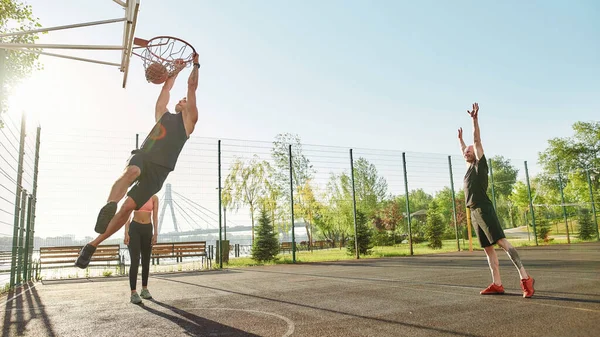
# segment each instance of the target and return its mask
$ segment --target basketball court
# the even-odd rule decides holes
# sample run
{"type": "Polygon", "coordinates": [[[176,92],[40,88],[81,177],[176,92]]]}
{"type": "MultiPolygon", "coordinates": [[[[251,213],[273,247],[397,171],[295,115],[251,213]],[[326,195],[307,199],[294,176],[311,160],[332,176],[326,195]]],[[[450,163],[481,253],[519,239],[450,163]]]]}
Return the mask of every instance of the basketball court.
{"type": "MultiPolygon", "coordinates": [[[[130,303],[128,277],[106,277],[35,282],[21,287],[0,298],[2,336],[400,336],[596,336],[600,313],[600,243],[519,248],[526,268],[536,280],[536,293],[532,299],[523,299],[516,270],[504,253],[498,251],[506,295],[482,297],[478,292],[489,284],[490,278],[487,262],[482,252],[465,252],[383,259],[365,259],[340,262],[268,266],[214,271],[150,274],[149,288],[154,298],[137,305],[130,303]]],[[[136,37],[140,0],[105,0],[108,5],[123,7],[123,16],[94,22],[66,23],[62,26],[44,27],[33,31],[5,34],[0,37],[111,24],[123,25],[122,43],[117,45],[51,44],[0,43],[1,48],[106,65],[123,74],[122,88],[126,88],[130,66],[144,66],[147,81],[158,84],[164,82],[164,76],[178,70],[181,61],[189,67],[196,50],[184,40],[171,36],[136,37]],[[91,59],[70,55],[68,50],[94,50],[115,51],[114,59],[91,59]]]]}
{"type": "Polygon", "coordinates": [[[149,288],[154,298],[137,305],[129,303],[128,279],[124,277],[45,281],[18,290],[0,301],[0,313],[3,317],[3,336],[373,336],[596,336],[600,312],[600,243],[578,244],[521,248],[520,252],[527,269],[536,280],[536,294],[530,299],[523,299],[516,270],[506,255],[498,251],[506,295],[481,296],[478,292],[491,281],[483,252],[465,252],[382,259],[365,259],[340,262],[268,266],[216,271],[150,274],[149,288]]]}

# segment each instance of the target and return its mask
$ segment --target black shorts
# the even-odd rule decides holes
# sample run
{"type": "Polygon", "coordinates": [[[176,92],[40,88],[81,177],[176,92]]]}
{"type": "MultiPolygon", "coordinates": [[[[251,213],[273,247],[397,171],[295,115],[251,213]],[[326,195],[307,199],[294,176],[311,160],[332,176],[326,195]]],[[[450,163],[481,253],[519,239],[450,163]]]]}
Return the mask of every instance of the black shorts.
{"type": "Polygon", "coordinates": [[[127,194],[130,197],[135,201],[136,205],[135,210],[139,210],[152,196],[160,191],[169,174],[173,170],[146,160],[144,153],[133,153],[127,161],[127,166],[133,165],[140,168],[141,172],[137,179],[132,183],[132,187],[127,194]]]}
{"type": "Polygon", "coordinates": [[[471,218],[473,226],[476,232],[480,243],[483,248],[494,245],[499,240],[506,237],[501,226],[493,205],[488,203],[471,208],[471,218]]]}

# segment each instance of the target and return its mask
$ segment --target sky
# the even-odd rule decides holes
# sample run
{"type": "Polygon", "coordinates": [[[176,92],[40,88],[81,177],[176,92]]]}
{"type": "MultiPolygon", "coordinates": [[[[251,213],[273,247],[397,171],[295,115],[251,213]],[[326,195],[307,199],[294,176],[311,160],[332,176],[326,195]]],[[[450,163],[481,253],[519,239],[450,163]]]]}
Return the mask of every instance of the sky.
{"type": "MultiPolygon", "coordinates": [[[[201,66],[198,93],[199,121],[192,138],[195,144],[181,154],[215,150],[216,139],[231,139],[231,145],[265,151],[277,133],[296,133],[316,150],[329,149],[332,154],[322,165],[324,169],[346,156],[349,148],[363,149],[385,165],[385,151],[412,152],[416,158],[438,158],[440,174],[447,174],[446,155],[454,155],[460,161],[457,138],[457,127],[465,129],[465,142],[471,142],[472,126],[466,111],[477,101],[483,146],[488,156],[503,155],[521,166],[526,159],[535,173],[538,153],[545,149],[550,138],[571,136],[573,122],[596,120],[600,109],[600,4],[595,1],[313,1],[176,1],[142,0],[135,36],[148,39],[160,35],[177,36],[191,43],[199,53],[201,66]]],[[[11,98],[11,118],[18,122],[21,111],[41,126],[46,175],[40,174],[40,194],[52,200],[40,205],[39,217],[48,219],[47,233],[71,232],[78,236],[92,235],[93,222],[113,181],[121,172],[137,133],[144,134],[153,126],[154,105],[161,87],[145,81],[141,60],[132,57],[127,88],[121,88],[123,74],[115,67],[42,56],[43,71],[35,72],[16,89],[11,98]],[[60,132],[79,137],[77,141],[62,139],[60,132]]],[[[43,27],[63,25],[121,17],[124,11],[114,1],[27,0],[43,27]]],[[[38,43],[84,44],[121,44],[123,23],[50,32],[42,36],[38,43]]],[[[190,180],[200,183],[210,176],[195,169],[201,166],[191,158],[184,158],[172,182],[181,182],[180,192],[190,180]]],[[[52,51],[115,62],[121,62],[119,51],[52,51]]],[[[170,109],[185,93],[189,69],[183,71],[173,89],[170,109]]],[[[401,181],[391,177],[403,173],[399,167],[388,179],[403,194],[401,181]]],[[[213,203],[212,185],[200,193],[213,203]]],[[[461,180],[463,167],[459,165],[455,179],[461,180]]],[[[210,171],[215,164],[204,163],[210,171]]]]}

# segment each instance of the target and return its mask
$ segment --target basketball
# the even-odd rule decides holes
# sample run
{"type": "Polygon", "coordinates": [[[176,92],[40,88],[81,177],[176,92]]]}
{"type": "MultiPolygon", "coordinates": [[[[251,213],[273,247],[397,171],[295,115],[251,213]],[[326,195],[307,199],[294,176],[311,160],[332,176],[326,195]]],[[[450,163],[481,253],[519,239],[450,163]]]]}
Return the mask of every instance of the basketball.
{"type": "Polygon", "coordinates": [[[156,84],[161,84],[165,82],[167,80],[168,76],[168,72],[165,66],[157,62],[152,62],[146,69],[146,77],[147,81],[156,84]]]}

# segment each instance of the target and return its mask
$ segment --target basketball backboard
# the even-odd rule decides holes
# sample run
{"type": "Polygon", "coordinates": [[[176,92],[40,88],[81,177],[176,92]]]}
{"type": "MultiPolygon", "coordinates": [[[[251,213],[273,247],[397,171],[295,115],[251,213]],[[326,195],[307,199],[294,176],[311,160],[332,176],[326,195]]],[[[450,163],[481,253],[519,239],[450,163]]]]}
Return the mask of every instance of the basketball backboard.
{"type": "Polygon", "coordinates": [[[122,45],[87,45],[65,44],[36,44],[14,43],[6,43],[0,42],[0,49],[14,50],[35,53],[50,56],[101,64],[116,67],[123,73],[123,78],[122,87],[126,87],[130,61],[132,53],[134,36],[136,27],[140,3],[140,0],[111,0],[124,9],[124,13],[123,17],[116,18],[98,21],[88,22],[23,31],[0,34],[0,39],[6,37],[61,30],[100,25],[116,23],[123,23],[122,45]],[[60,54],[47,52],[48,49],[73,50],[109,50],[120,51],[120,62],[112,62],[104,60],[77,57],[72,55],[60,54]]]}

